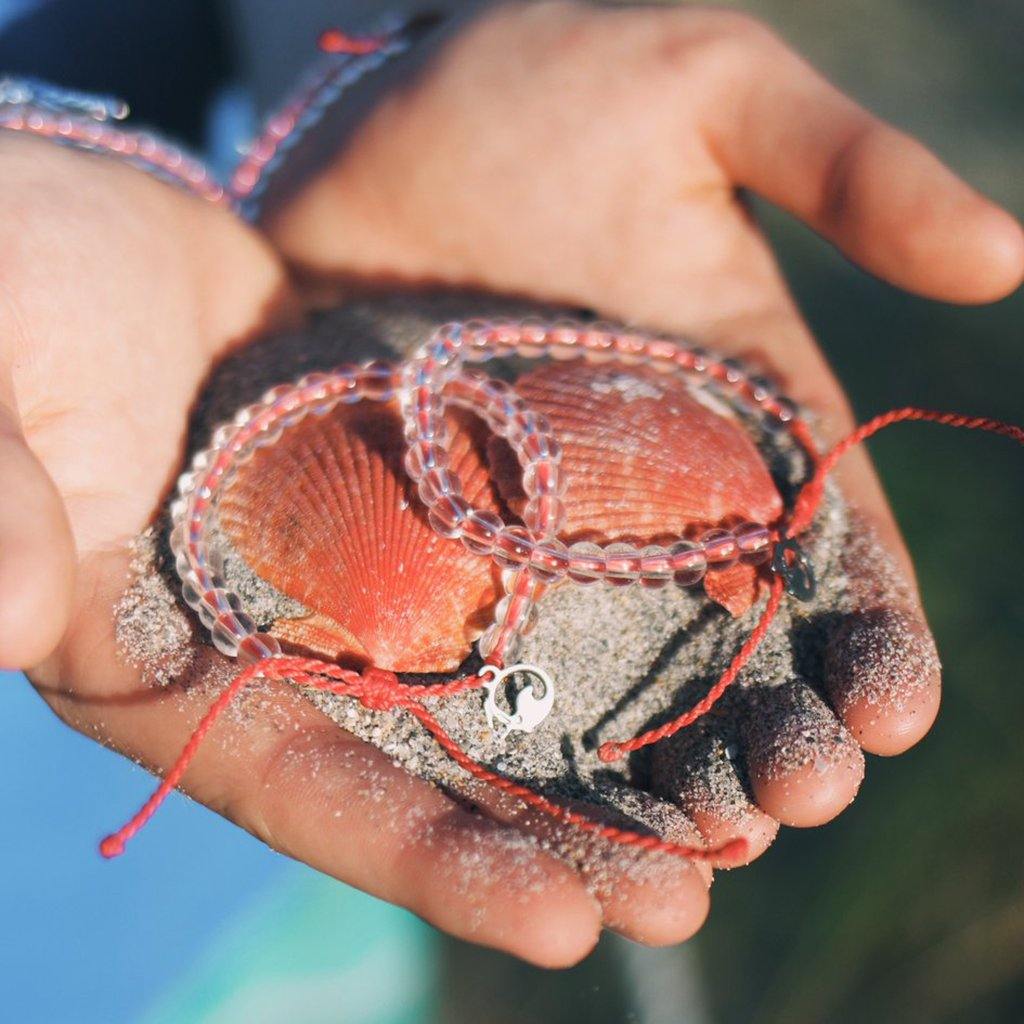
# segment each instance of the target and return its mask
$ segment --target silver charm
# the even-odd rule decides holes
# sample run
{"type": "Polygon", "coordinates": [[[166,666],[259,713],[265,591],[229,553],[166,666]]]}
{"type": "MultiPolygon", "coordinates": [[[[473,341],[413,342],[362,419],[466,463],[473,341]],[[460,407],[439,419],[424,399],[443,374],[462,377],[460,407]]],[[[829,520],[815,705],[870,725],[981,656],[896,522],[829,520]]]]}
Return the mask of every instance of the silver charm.
{"type": "Polygon", "coordinates": [[[484,707],[489,727],[497,733],[499,725],[505,727],[497,737],[503,742],[512,731],[531,732],[543,722],[552,709],[554,698],[554,686],[551,677],[543,670],[536,666],[528,664],[516,664],[502,669],[492,665],[485,665],[478,674],[484,680],[483,687],[487,694],[484,707]],[[519,674],[532,677],[531,681],[518,691],[513,702],[513,714],[508,714],[497,705],[497,692],[505,680],[519,674]]]}

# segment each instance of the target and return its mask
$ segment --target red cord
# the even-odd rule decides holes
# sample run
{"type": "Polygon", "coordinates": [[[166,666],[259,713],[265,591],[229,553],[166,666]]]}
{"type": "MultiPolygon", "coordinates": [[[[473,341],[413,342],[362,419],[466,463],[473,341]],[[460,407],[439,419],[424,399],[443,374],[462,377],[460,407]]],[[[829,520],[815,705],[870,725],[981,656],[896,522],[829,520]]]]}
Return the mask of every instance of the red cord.
{"type": "Polygon", "coordinates": [[[388,711],[399,708],[411,713],[422,723],[457,764],[476,778],[517,798],[552,817],[620,844],[670,853],[690,859],[740,858],[746,850],[745,839],[733,840],[716,849],[686,846],[644,834],[600,823],[549,800],[537,792],[493,772],[478,763],[462,750],[421,702],[423,698],[449,696],[481,686],[478,676],[464,677],[445,684],[405,686],[392,672],[371,668],[361,675],[331,663],[306,658],[272,657],[250,666],[240,673],[211,706],[167,775],[152,795],[127,824],[100,842],[100,853],[108,859],[123,854],[127,842],[147,823],[187,770],[207,732],[241,690],[257,679],[286,680],[297,686],[358,698],[369,710],[388,711]]]}
{"type": "Polygon", "coordinates": [[[629,740],[620,742],[610,741],[601,745],[598,752],[601,761],[610,763],[632,752],[665,739],[707,714],[737,677],[759,646],[767,632],[780,606],[784,590],[781,576],[775,575],[772,582],[769,599],[758,623],[728,667],[704,698],[686,712],[664,724],[641,734],[629,740]]]}
{"type": "MultiPolygon", "coordinates": [[[[826,479],[842,456],[884,428],[903,421],[927,421],[949,426],[981,430],[1008,437],[1024,445],[1024,428],[993,419],[904,407],[877,416],[856,429],[843,439],[823,458],[816,458],[813,440],[805,424],[796,422],[792,431],[816,463],[816,470],[796,499],[786,535],[795,538],[809,527],[821,503],[826,479]]],[[[604,743],[599,750],[601,761],[610,762],[666,738],[706,714],[735,680],[759,647],[779,609],[783,590],[783,579],[777,574],[773,579],[769,600],[758,623],[727,669],[705,697],[689,711],[666,723],[626,741],[604,743]]]]}
{"type": "MultiPolygon", "coordinates": [[[[696,860],[740,860],[747,848],[746,839],[737,838],[716,848],[686,846],[646,834],[604,824],[554,802],[534,790],[486,769],[461,749],[422,702],[423,698],[451,696],[482,685],[477,675],[435,685],[403,685],[392,672],[372,668],[361,674],[315,659],[276,656],[247,667],[222,692],[200,722],[169,772],[148,800],[126,825],[100,842],[100,853],[110,859],[124,852],[125,844],[139,832],[182,778],[209,730],[235,697],[255,679],[287,680],[298,686],[354,697],[371,711],[402,709],[418,718],[452,760],[478,780],[511,795],[548,816],[621,845],[662,852],[696,860]]],[[[802,422],[792,423],[792,432],[808,452],[817,468],[796,499],[786,535],[794,538],[807,529],[819,508],[827,478],[843,454],[886,427],[902,421],[928,421],[955,427],[980,430],[1007,437],[1024,446],[1024,428],[993,419],[907,407],[876,416],[839,442],[824,458],[818,458],[811,435],[802,422]]],[[[733,683],[763,641],[780,606],[784,590],[782,576],[773,577],[769,599],[757,625],[720,678],[703,699],[679,717],[626,741],[604,743],[598,753],[603,761],[611,761],[666,738],[705,715],[733,683]]]]}

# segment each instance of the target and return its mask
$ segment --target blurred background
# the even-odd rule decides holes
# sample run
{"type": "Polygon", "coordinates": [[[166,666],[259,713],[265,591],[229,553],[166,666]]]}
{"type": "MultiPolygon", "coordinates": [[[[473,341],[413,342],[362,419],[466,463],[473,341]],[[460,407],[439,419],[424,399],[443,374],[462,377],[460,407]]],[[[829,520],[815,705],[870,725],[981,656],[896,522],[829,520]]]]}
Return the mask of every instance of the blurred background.
{"type": "MultiPolygon", "coordinates": [[[[1024,831],[1021,640],[1024,635],[1024,467],[1013,445],[920,427],[884,434],[871,447],[912,551],[945,667],[945,705],[934,731],[916,750],[894,761],[869,758],[867,779],[854,808],[822,830],[784,830],[774,847],[752,867],[718,878],[710,921],[697,939],[678,950],[647,950],[610,937],[577,969],[549,974],[441,937],[414,918],[279,857],[210,813],[177,796],[149,840],[112,865],[95,855],[95,840],[149,792],[145,773],[60,725],[20,678],[0,673],[0,996],[3,1018],[30,1024],[138,1022],[368,1022],[613,1022],[715,1024],[738,1022],[1015,1022],[1024,1019],[1024,831]]],[[[350,22],[345,3],[236,0],[229,4],[0,0],[0,69],[126,95],[140,116],[226,160],[323,26],[350,22]],[[272,54],[265,14],[287,9],[291,28],[272,54]]],[[[733,5],[762,17],[841,87],[894,123],[917,134],[968,180],[1017,213],[1024,209],[1024,6],[1017,0],[751,0],[733,5]]],[[[906,402],[1024,421],[1024,294],[985,309],[958,309],[907,297],[853,269],[811,233],[762,205],[760,211],[807,317],[849,391],[860,418],[906,402]]]]}

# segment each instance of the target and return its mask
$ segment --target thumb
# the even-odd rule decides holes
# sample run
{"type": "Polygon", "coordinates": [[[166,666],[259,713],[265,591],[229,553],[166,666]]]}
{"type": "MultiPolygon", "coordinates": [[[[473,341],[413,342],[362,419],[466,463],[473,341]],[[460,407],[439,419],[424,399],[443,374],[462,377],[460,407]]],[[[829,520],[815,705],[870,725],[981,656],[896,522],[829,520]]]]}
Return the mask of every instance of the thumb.
{"type": "Polygon", "coordinates": [[[62,500],[48,473],[27,445],[15,408],[12,390],[0,376],[0,668],[31,668],[51,654],[63,635],[70,617],[76,559],[73,538],[62,500]]]}

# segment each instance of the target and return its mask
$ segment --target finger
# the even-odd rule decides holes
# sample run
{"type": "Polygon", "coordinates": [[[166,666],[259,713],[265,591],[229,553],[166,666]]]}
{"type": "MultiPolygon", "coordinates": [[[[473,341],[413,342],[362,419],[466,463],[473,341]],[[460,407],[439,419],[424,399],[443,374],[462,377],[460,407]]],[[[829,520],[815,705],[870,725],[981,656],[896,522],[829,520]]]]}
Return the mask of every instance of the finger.
{"type": "MultiPolygon", "coordinates": [[[[832,635],[821,682],[841,720],[864,749],[872,753],[895,754],[909,748],[926,734],[938,713],[941,687],[938,660],[917,591],[912,563],[866,450],[857,448],[844,457],[834,476],[855,509],[843,564],[855,610],[832,635]]],[[[720,322],[708,341],[726,350],[745,353],[744,338],[763,337],[762,354],[784,377],[787,390],[816,416],[816,425],[828,444],[852,430],[853,420],[846,399],[796,311],[790,308],[780,282],[777,312],[720,322]]],[[[840,810],[845,788],[841,784],[831,799],[840,810]]],[[[768,805],[781,796],[780,788],[768,785],[768,805]]],[[[847,783],[856,775],[856,759],[851,756],[847,783]]],[[[777,818],[758,793],[758,804],[777,818]]]]}
{"type": "MultiPolygon", "coordinates": [[[[336,727],[289,686],[265,686],[244,696],[217,722],[185,776],[187,792],[282,852],[388,901],[404,906],[453,935],[503,950],[546,967],[564,966],[582,959],[598,939],[601,911],[575,871],[512,830],[462,808],[434,787],[405,773],[380,752],[336,727]]],[[[89,559],[81,572],[92,601],[76,616],[67,644],[32,679],[63,718],[117,749],[163,771],[172,763],[215,695],[235,668],[205,647],[190,672],[189,689],[148,690],[118,659],[111,630],[111,607],[124,585],[124,558],[89,559]],[[73,692],[61,685],[73,680],[73,692]]]]}
{"type": "Polygon", "coordinates": [[[750,188],[802,218],[862,266],[895,285],[938,299],[960,302],[987,302],[1001,297],[1018,287],[1024,274],[1024,235],[1017,220],[968,186],[917,141],[877,119],[840,92],[759,23],[746,19],[735,40],[733,60],[722,61],[716,100],[706,125],[712,150],[733,182],[750,188]]]}
{"type": "Polygon", "coordinates": [[[900,754],[924,737],[938,714],[941,693],[940,667],[935,645],[920,609],[886,553],[880,549],[871,532],[859,528],[856,521],[843,563],[855,599],[855,610],[843,617],[828,640],[824,664],[824,686],[833,707],[864,749],[879,755],[900,754]]]}
{"type": "Polygon", "coordinates": [[[747,852],[742,863],[750,863],[767,850],[777,835],[779,823],[753,803],[739,773],[737,761],[744,756],[736,730],[717,720],[711,723],[699,722],[655,746],[652,757],[652,786],[656,792],[677,804],[695,824],[708,845],[719,846],[742,836],[747,842],[747,852]]]}
{"type": "Polygon", "coordinates": [[[864,757],[857,743],[822,700],[805,684],[795,681],[767,690],[749,692],[740,728],[743,739],[752,791],[762,810],[783,824],[800,827],[816,826],[831,820],[854,800],[864,775],[864,757]]]}
{"type": "Polygon", "coordinates": [[[54,650],[65,629],[70,613],[75,567],[74,544],[64,506],[52,480],[26,443],[15,408],[9,381],[0,378],[0,559],[0,667],[27,668],[40,662],[54,650]]]}
{"type": "MultiPolygon", "coordinates": [[[[559,823],[494,790],[484,788],[473,795],[496,819],[514,824],[538,838],[558,856],[575,867],[601,905],[603,926],[629,939],[651,946],[675,945],[692,937],[704,924],[710,908],[709,887],[713,876],[710,866],[705,862],[619,845],[559,823]]],[[[579,801],[561,801],[591,818],[634,829],[638,823],[656,823],[656,833],[672,841],[695,846],[705,845],[695,825],[676,809],[642,791],[625,786],[609,784],[601,788],[608,805],[592,806],[579,801]]]]}

